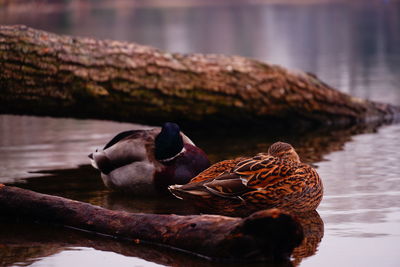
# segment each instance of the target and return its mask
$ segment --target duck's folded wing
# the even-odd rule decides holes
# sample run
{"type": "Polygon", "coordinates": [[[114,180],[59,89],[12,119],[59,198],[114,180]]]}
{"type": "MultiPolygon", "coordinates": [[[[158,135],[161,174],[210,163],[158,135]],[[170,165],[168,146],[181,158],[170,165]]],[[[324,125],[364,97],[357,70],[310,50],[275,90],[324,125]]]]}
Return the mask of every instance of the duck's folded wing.
{"type": "Polygon", "coordinates": [[[218,196],[222,197],[231,198],[240,198],[240,195],[249,191],[249,188],[244,185],[240,177],[233,173],[224,173],[217,178],[208,182],[204,183],[204,187],[211,193],[218,196]]]}
{"type": "Polygon", "coordinates": [[[211,179],[203,181],[197,182],[192,182],[188,184],[182,185],[173,185],[168,188],[175,196],[179,198],[192,197],[198,197],[209,198],[213,196],[218,196],[227,198],[231,198],[240,199],[240,195],[250,190],[245,186],[243,184],[239,176],[230,173],[222,174],[222,175],[215,179],[211,179]]]}
{"type": "Polygon", "coordinates": [[[200,197],[209,198],[210,196],[209,192],[205,189],[204,185],[205,181],[199,181],[201,182],[196,182],[183,185],[172,185],[168,187],[168,190],[176,197],[182,199],[194,197],[200,197]]]}
{"type": "Polygon", "coordinates": [[[125,165],[130,164],[137,161],[145,161],[147,158],[146,144],[137,139],[125,139],[118,142],[104,150],[100,150],[93,153],[91,156],[95,166],[97,168],[104,173],[107,174],[116,169],[125,165]]]}
{"type": "Polygon", "coordinates": [[[144,131],[140,130],[128,130],[130,131],[125,131],[120,133],[115,136],[104,146],[104,150],[112,146],[120,141],[125,138],[129,136],[131,136],[137,134],[144,131]]]}
{"type": "MultiPolygon", "coordinates": [[[[241,198],[241,195],[251,191],[258,190],[262,187],[268,184],[271,179],[278,178],[280,177],[281,172],[288,174],[290,168],[283,163],[280,159],[265,154],[261,154],[249,159],[241,159],[234,162],[232,161],[224,161],[220,164],[225,165],[235,163],[235,165],[230,167],[229,171],[217,174],[219,167],[217,163],[202,173],[206,174],[210,171],[216,179],[199,180],[202,182],[192,182],[179,188],[180,190],[184,190],[188,193],[193,192],[193,194],[202,195],[214,195],[227,198],[241,198]]],[[[197,180],[196,176],[192,181],[197,180]]],[[[203,178],[201,173],[199,178],[203,178]]]]}
{"type": "Polygon", "coordinates": [[[233,173],[240,177],[243,183],[247,188],[254,189],[259,189],[281,181],[294,174],[296,167],[296,163],[288,161],[275,157],[264,154],[239,162],[233,170],[233,173]]]}
{"type": "Polygon", "coordinates": [[[244,160],[244,158],[237,158],[235,159],[225,160],[214,164],[200,173],[195,177],[191,179],[190,183],[198,182],[213,179],[211,178],[217,177],[224,173],[224,172],[228,172],[237,165],[240,161],[244,160]]]}

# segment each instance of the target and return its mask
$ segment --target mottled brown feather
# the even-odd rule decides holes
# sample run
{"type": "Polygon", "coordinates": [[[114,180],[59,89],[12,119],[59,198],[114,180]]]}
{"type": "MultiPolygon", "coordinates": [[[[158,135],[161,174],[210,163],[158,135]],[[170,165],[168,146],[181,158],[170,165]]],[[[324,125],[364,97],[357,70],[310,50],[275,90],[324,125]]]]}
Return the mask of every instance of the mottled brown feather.
{"type": "Polygon", "coordinates": [[[315,210],[318,206],[322,198],[323,192],[322,182],[316,171],[309,165],[299,162],[297,154],[292,147],[283,145],[285,151],[277,149],[274,153],[284,155],[283,158],[278,157],[267,154],[259,154],[251,158],[239,158],[232,160],[226,160],[213,165],[191,180],[189,184],[169,189],[177,196],[192,201],[196,206],[203,207],[207,207],[208,211],[230,215],[229,212],[250,213],[260,209],[277,208],[287,209],[291,211],[300,212],[315,210]],[[191,192],[195,193],[190,198],[186,198],[191,192]]]}
{"type": "Polygon", "coordinates": [[[200,173],[195,177],[191,179],[192,180],[188,183],[193,183],[215,178],[222,174],[223,173],[229,171],[233,168],[241,161],[245,159],[247,159],[243,157],[239,157],[239,158],[227,160],[222,161],[215,164],[214,164],[205,170],[200,173]]]}

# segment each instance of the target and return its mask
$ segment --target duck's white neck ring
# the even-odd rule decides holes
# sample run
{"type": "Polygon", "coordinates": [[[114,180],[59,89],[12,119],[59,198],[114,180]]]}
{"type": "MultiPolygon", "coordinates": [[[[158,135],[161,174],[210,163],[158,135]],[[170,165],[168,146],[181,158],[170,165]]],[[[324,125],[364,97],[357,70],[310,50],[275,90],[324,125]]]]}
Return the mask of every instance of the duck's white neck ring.
{"type": "Polygon", "coordinates": [[[186,150],[184,146],[181,151],[172,157],[166,159],[162,159],[158,161],[165,163],[168,162],[169,162],[173,160],[185,152],[186,152],[186,150]]]}

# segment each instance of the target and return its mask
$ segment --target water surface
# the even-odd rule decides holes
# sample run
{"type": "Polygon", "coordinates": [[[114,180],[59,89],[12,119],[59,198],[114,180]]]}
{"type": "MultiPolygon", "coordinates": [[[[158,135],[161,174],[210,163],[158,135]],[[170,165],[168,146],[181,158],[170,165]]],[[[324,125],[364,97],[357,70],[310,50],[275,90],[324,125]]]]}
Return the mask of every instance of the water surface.
{"type": "MultiPolygon", "coordinates": [[[[293,263],[303,266],[375,266],[379,264],[386,266],[398,266],[400,259],[397,248],[400,237],[400,167],[397,163],[400,156],[400,124],[379,127],[360,127],[311,133],[303,136],[285,136],[285,140],[295,144],[303,160],[315,165],[324,182],[325,196],[318,210],[323,222],[317,217],[311,229],[310,245],[293,256],[293,263]]],[[[116,131],[142,127],[138,125],[105,121],[42,118],[25,116],[0,115],[0,122],[7,122],[7,127],[0,127],[1,139],[9,141],[1,143],[0,181],[40,192],[58,195],[91,203],[111,209],[135,212],[191,214],[198,212],[178,199],[162,198],[138,198],[111,193],[103,186],[98,173],[89,165],[86,156],[92,149],[105,143],[116,131]],[[36,124],[35,130],[20,132],[20,124],[36,124]],[[50,134],[57,128],[63,129],[64,134],[54,135],[50,134]],[[59,166],[60,159],[65,159],[66,167],[59,166]],[[7,143],[13,144],[12,154],[7,143]],[[50,157],[53,153],[65,156],[50,157]],[[46,170],[38,171],[41,166],[46,170]],[[56,166],[60,169],[49,170],[56,166]],[[32,171],[39,172],[32,175],[32,171]]],[[[158,264],[180,266],[184,265],[207,266],[211,264],[193,257],[159,248],[136,246],[67,230],[38,225],[11,225],[3,222],[0,233],[0,265],[64,266],[81,261],[91,264],[117,263],[121,265],[154,266],[158,264]]],[[[211,136],[204,132],[191,132],[195,142],[205,150],[215,161],[239,154],[251,155],[263,151],[273,142],[283,137],[279,136],[252,133],[255,139],[245,144],[230,147],[227,143],[237,143],[242,136],[222,131],[219,135],[211,136]]]]}
{"type": "MultiPolygon", "coordinates": [[[[172,52],[190,53],[194,52],[232,54],[250,57],[291,68],[313,72],[338,89],[356,96],[400,105],[400,1],[329,1],[323,4],[248,4],[240,1],[230,4],[226,1],[218,1],[214,3],[179,6],[146,5],[139,1],[64,1],[63,5],[22,6],[14,5],[0,9],[0,24],[22,24],[58,33],[131,41],[153,46],[172,52]]],[[[307,251],[292,259],[293,264],[303,266],[400,266],[398,247],[400,240],[400,125],[357,127],[314,131],[299,135],[287,132],[277,134],[263,129],[230,129],[207,129],[206,124],[203,130],[184,129],[193,140],[208,153],[212,161],[265,151],[272,142],[279,140],[291,142],[298,150],[303,160],[316,166],[324,182],[325,196],[318,211],[324,223],[317,219],[319,232],[310,236],[312,244],[307,251]]],[[[104,188],[98,174],[88,164],[87,154],[97,147],[103,145],[116,133],[123,130],[146,127],[142,125],[91,120],[59,119],[22,116],[0,115],[0,182],[19,186],[41,192],[63,196],[91,203],[112,209],[140,212],[189,214],[196,212],[189,206],[175,199],[146,199],[115,195],[104,188]]],[[[210,264],[194,257],[150,246],[136,246],[73,231],[48,226],[2,222],[0,226],[0,266],[70,266],[75,265],[118,266],[210,266],[210,264]]]]}

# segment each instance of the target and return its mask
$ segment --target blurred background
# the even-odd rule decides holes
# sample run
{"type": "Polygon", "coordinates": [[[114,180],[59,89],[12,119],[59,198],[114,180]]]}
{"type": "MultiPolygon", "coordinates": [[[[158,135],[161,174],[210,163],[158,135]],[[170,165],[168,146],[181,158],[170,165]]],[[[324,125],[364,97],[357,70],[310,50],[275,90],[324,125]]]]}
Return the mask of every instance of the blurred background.
{"type": "Polygon", "coordinates": [[[128,41],[156,47],[169,52],[190,53],[214,53],[249,57],[290,68],[314,73],[327,83],[340,90],[361,97],[400,105],[399,87],[400,83],[400,8],[398,0],[355,0],[351,1],[331,0],[189,0],[93,0],[3,1],[3,6],[0,10],[0,24],[24,24],[35,28],[62,34],[128,41]]]}
{"type": "MultiPolygon", "coordinates": [[[[21,24],[55,33],[134,42],[177,53],[208,53],[244,56],[294,69],[314,73],[325,82],[342,91],[358,97],[400,105],[400,1],[388,0],[195,0],[52,0],[44,1],[0,0],[0,25],[21,24]]],[[[251,155],[266,150],[271,143],[278,140],[287,141],[295,146],[303,161],[315,165],[324,182],[326,195],[318,210],[323,221],[308,253],[297,257],[288,265],[315,266],[400,266],[398,247],[400,240],[400,149],[400,124],[383,126],[377,125],[305,133],[300,137],[289,132],[278,135],[264,129],[241,129],[237,131],[205,127],[201,130],[183,129],[210,157],[213,162],[242,155],[251,155]]],[[[193,212],[189,207],[177,200],[128,198],[114,195],[104,188],[98,174],[89,165],[87,155],[94,149],[103,145],[119,131],[147,127],[143,125],[105,121],[6,115],[0,115],[0,182],[88,202],[112,209],[140,212],[189,214],[193,212]]],[[[192,257],[148,247],[121,243],[57,228],[0,222],[0,266],[108,266],[112,265],[125,266],[208,266],[211,264],[192,257]]]]}

